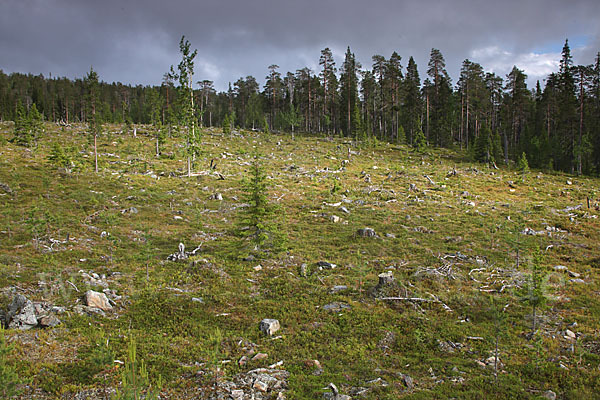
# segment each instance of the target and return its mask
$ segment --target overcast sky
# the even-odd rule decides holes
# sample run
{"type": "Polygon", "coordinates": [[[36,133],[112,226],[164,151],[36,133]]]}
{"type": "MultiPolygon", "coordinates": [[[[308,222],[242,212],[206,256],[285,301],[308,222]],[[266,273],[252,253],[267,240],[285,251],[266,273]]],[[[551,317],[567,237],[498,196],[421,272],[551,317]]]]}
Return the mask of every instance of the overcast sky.
{"type": "Polygon", "coordinates": [[[0,67],[5,73],[19,72],[75,78],[82,77],[93,67],[103,81],[150,85],[158,85],[171,65],[177,65],[180,60],[178,44],[183,34],[198,51],[194,80],[211,79],[218,90],[226,90],[227,83],[252,74],[262,85],[270,64],[278,64],[282,74],[306,67],[318,72],[320,51],[327,46],[332,50],[338,66],[342,63],[345,50],[348,45],[365,68],[371,68],[373,54],[380,54],[388,58],[394,50],[401,55],[404,68],[412,54],[424,79],[431,47],[440,49],[446,60],[447,68],[455,85],[462,60],[468,58],[483,65],[485,70],[505,76],[515,64],[528,75],[530,85],[556,70],[565,38],[569,39],[575,63],[591,64],[600,48],[600,0],[413,0],[160,0],[0,0],[0,67]]]}

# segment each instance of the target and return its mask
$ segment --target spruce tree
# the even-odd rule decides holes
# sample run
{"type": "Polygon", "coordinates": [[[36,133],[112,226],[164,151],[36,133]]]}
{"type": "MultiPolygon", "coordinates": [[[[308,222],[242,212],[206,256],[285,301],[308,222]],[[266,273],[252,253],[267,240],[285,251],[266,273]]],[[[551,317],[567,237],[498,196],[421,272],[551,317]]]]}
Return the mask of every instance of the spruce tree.
{"type": "Polygon", "coordinates": [[[260,155],[256,154],[253,158],[252,162],[250,166],[249,177],[242,179],[242,185],[244,192],[243,199],[249,206],[245,208],[242,214],[240,222],[240,232],[245,239],[249,239],[253,246],[251,252],[258,256],[260,256],[269,249],[276,251],[283,249],[284,243],[284,237],[279,231],[275,219],[275,214],[276,208],[268,200],[268,188],[267,177],[264,168],[261,164],[260,155]]]}
{"type": "Polygon", "coordinates": [[[420,80],[417,66],[412,56],[411,55],[408,62],[405,80],[403,81],[404,104],[404,110],[403,115],[405,119],[404,124],[407,136],[407,142],[412,145],[413,143],[416,132],[421,129],[420,119],[422,111],[422,100],[420,90],[420,80]]]}
{"type": "Polygon", "coordinates": [[[223,134],[228,135],[231,133],[231,121],[230,114],[227,114],[223,120],[222,126],[222,130],[223,134]]]}
{"type": "Polygon", "coordinates": [[[522,180],[524,181],[525,177],[525,175],[529,173],[529,165],[527,159],[526,154],[523,152],[520,158],[519,158],[517,167],[522,176],[522,180]]]}
{"type": "Polygon", "coordinates": [[[17,104],[15,116],[14,121],[14,136],[11,141],[18,145],[25,146],[29,146],[33,140],[31,133],[30,124],[28,117],[24,108],[20,100],[17,104]]]}

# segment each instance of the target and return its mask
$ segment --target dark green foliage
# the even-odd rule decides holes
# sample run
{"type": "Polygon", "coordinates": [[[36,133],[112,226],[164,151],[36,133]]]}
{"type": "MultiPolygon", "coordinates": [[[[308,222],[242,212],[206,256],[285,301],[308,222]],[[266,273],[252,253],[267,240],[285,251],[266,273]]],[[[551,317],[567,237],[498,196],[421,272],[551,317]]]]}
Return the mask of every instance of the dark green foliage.
{"type": "Polygon", "coordinates": [[[425,136],[423,132],[420,128],[421,127],[417,127],[416,131],[414,132],[413,143],[413,147],[418,151],[422,151],[426,148],[427,144],[425,136]]]}
{"type": "Polygon", "coordinates": [[[100,93],[98,73],[91,68],[84,80],[86,92],[86,121],[88,124],[89,133],[94,136],[99,135],[102,131],[102,116],[100,110],[101,105],[100,102],[100,93]]]}
{"type": "Polygon", "coordinates": [[[34,102],[27,113],[20,102],[19,102],[17,106],[15,121],[13,142],[22,146],[31,146],[39,136],[43,134],[44,129],[43,124],[43,115],[38,110],[34,102]]]}
{"type": "Polygon", "coordinates": [[[547,299],[544,286],[546,274],[542,265],[542,256],[539,250],[536,250],[529,261],[530,272],[524,294],[520,299],[531,307],[532,313],[532,323],[531,336],[535,335],[538,326],[537,321],[537,313],[546,303],[547,299]]]}
{"type": "Polygon", "coordinates": [[[478,136],[475,141],[475,146],[474,144],[473,151],[475,160],[480,162],[487,163],[493,161],[494,147],[493,149],[492,135],[490,130],[487,126],[483,126],[480,131],[478,136]]]}
{"type": "Polygon", "coordinates": [[[202,80],[198,89],[191,87],[195,53],[183,36],[179,44],[182,60],[165,78],[160,88],[101,83],[93,68],[83,79],[47,78],[39,76],[0,72],[0,120],[15,120],[14,143],[25,146],[33,146],[42,135],[40,121],[86,122],[91,136],[100,134],[103,123],[152,124],[160,154],[164,134],[185,134],[185,145],[191,164],[199,157],[200,133],[196,126],[221,126],[228,115],[230,128],[236,127],[268,130],[262,120],[266,111],[270,130],[298,130],[330,136],[341,135],[360,140],[366,136],[389,142],[402,142],[401,128],[408,144],[413,145],[419,128],[424,134],[428,145],[469,149],[480,161],[517,162],[522,152],[528,153],[531,167],[581,174],[600,174],[600,55],[589,65],[574,65],[568,40],[564,45],[558,70],[548,76],[531,91],[527,86],[527,75],[515,65],[505,79],[485,70],[483,65],[464,59],[455,91],[446,69],[445,60],[440,50],[432,48],[427,69],[428,79],[421,83],[415,60],[410,56],[405,70],[401,64],[402,57],[395,51],[388,57],[374,54],[372,67],[362,70],[354,54],[348,48],[337,78],[333,52],[327,48],[321,52],[319,72],[304,68],[283,75],[276,64],[270,65],[266,85],[261,89],[253,76],[238,79],[229,90],[217,93],[211,81],[202,80]],[[475,143],[485,125],[492,131],[491,143],[475,143]],[[491,149],[485,156],[480,156],[482,147],[491,149]],[[158,120],[169,128],[161,129],[158,120]]]}
{"type": "Polygon", "coordinates": [[[523,152],[520,158],[519,158],[517,167],[522,176],[523,181],[525,177],[525,175],[529,173],[529,166],[527,158],[525,153],[523,152]]]}
{"type": "Polygon", "coordinates": [[[230,114],[227,114],[224,119],[223,121],[222,128],[222,132],[227,135],[231,133],[231,123],[230,114]]]}
{"type": "Polygon", "coordinates": [[[130,339],[128,347],[128,357],[121,375],[122,382],[121,387],[116,394],[115,400],[135,400],[144,399],[151,400],[159,398],[159,393],[162,383],[160,379],[154,386],[150,381],[144,360],[138,360],[136,343],[134,339],[130,339]]]}
{"type": "Polygon", "coordinates": [[[286,125],[291,128],[291,132],[294,133],[295,127],[299,126],[302,122],[302,115],[298,114],[294,106],[292,105],[291,104],[289,111],[288,110],[285,114],[284,112],[284,118],[286,122],[286,125]]]}
{"type": "Polygon", "coordinates": [[[259,254],[263,252],[268,248],[279,250],[281,247],[283,238],[276,225],[275,220],[275,207],[268,200],[268,187],[266,174],[261,164],[261,160],[260,155],[255,155],[251,164],[248,178],[245,178],[242,182],[244,193],[244,200],[249,206],[243,210],[241,221],[241,232],[244,237],[250,239],[255,247],[251,250],[259,254]]]}
{"type": "Polygon", "coordinates": [[[69,168],[75,165],[74,164],[72,154],[73,153],[72,149],[67,149],[62,145],[56,142],[53,144],[48,157],[48,161],[53,165],[57,167],[69,168]]]}

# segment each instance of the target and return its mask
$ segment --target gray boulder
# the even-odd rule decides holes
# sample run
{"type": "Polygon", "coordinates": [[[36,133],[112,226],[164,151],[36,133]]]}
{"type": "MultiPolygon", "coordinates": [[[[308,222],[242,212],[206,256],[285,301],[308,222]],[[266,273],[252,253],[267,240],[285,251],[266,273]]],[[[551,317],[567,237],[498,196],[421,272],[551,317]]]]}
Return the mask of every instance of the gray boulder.
{"type": "Polygon", "coordinates": [[[13,329],[28,330],[38,325],[37,318],[35,312],[35,308],[32,302],[22,295],[19,294],[14,297],[12,302],[9,306],[8,312],[6,313],[5,320],[9,329],[13,329]]]}
{"type": "Polygon", "coordinates": [[[280,329],[280,324],[278,320],[274,319],[264,319],[260,322],[259,327],[260,331],[269,336],[271,336],[280,329]]]}

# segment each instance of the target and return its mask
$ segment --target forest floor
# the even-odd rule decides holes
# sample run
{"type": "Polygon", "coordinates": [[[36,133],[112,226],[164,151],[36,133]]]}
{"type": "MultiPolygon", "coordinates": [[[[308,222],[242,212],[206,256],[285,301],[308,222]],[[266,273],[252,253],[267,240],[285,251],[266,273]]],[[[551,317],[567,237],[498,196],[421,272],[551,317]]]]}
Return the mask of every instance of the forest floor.
{"type": "Polygon", "coordinates": [[[508,167],[493,168],[468,161],[461,152],[435,149],[419,153],[404,145],[380,144],[358,147],[347,139],[263,134],[245,131],[225,136],[215,129],[203,129],[201,153],[194,166],[194,176],[187,178],[183,138],[168,138],[161,156],[156,158],[154,137],[141,125],[136,137],[114,125],[98,138],[99,172],[95,174],[93,148],[83,126],[46,125],[46,133],[32,149],[11,144],[12,124],[1,123],[0,132],[0,308],[6,314],[19,294],[33,304],[38,322],[56,327],[7,328],[4,333],[12,349],[3,361],[19,375],[19,398],[110,399],[136,385],[143,391],[160,383],[160,398],[295,399],[336,398],[390,399],[577,398],[600,398],[600,262],[599,179],[536,171],[523,175],[508,167]],[[267,177],[268,200],[275,208],[271,221],[283,243],[258,255],[239,232],[245,208],[242,179],[248,179],[255,154],[267,177]],[[63,147],[76,166],[70,170],[60,169],[47,160],[55,143],[63,147]],[[104,292],[111,305],[91,307],[83,297],[87,291],[104,292]],[[259,331],[260,321],[277,318],[281,328],[270,336],[259,331]],[[122,373],[133,368],[138,374],[137,383],[128,384],[122,373]],[[533,294],[541,299],[535,313],[536,328],[533,334],[533,294]],[[185,245],[183,259],[176,260],[180,242],[185,245]],[[539,277],[537,290],[532,290],[532,274],[539,277]],[[141,359],[149,379],[140,376],[141,359]]]}

